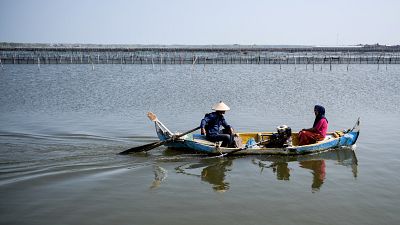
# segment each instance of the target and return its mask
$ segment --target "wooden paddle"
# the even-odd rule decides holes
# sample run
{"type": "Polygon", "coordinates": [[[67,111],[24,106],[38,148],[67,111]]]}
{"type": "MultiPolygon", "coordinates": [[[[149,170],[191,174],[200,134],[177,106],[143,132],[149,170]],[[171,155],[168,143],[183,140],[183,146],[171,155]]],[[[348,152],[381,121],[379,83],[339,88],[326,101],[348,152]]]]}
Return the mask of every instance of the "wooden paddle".
{"type": "MultiPolygon", "coordinates": [[[[125,155],[130,153],[139,152],[148,151],[155,148],[165,144],[173,141],[181,137],[200,129],[200,127],[196,127],[196,128],[190,130],[178,135],[174,135],[170,138],[165,140],[147,144],[145,145],[134,147],[126,150],[119,153],[121,155],[125,155]]],[[[159,122],[155,114],[154,114],[150,112],[147,115],[151,121],[152,120],[154,122],[159,122]]]]}

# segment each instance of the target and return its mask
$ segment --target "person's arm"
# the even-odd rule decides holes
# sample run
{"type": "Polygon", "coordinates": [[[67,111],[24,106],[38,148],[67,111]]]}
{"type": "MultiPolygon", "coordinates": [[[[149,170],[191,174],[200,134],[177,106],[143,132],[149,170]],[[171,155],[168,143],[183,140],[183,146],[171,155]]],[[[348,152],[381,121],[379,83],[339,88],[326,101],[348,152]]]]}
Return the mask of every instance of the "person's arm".
{"type": "Polygon", "coordinates": [[[313,128],[305,128],[301,130],[303,131],[307,131],[316,132],[317,130],[316,129],[312,127],[313,128]]]}
{"type": "Polygon", "coordinates": [[[201,133],[202,135],[206,135],[206,132],[205,127],[208,123],[210,121],[210,117],[209,115],[211,114],[206,114],[205,116],[201,121],[200,127],[201,129],[201,133]]]}
{"type": "Polygon", "coordinates": [[[229,129],[231,134],[234,134],[234,130],[233,127],[228,124],[227,123],[224,117],[221,122],[223,122],[221,124],[225,129],[229,129]]]}

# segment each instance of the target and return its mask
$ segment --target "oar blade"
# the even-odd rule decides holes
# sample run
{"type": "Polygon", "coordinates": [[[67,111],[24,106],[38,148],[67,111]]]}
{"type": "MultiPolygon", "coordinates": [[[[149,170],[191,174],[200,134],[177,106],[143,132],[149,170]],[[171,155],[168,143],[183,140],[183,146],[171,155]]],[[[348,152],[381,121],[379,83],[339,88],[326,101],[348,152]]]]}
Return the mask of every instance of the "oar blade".
{"type": "Polygon", "coordinates": [[[131,148],[119,153],[120,155],[124,155],[132,153],[137,152],[147,151],[159,146],[160,140],[159,142],[155,142],[144,145],[131,148]]]}
{"type": "Polygon", "coordinates": [[[154,122],[157,121],[157,117],[154,113],[150,112],[149,113],[148,111],[147,116],[150,120],[154,122]]]}
{"type": "MultiPolygon", "coordinates": [[[[124,155],[135,152],[139,152],[148,151],[155,148],[167,143],[172,142],[177,139],[185,135],[193,132],[196,130],[200,129],[200,127],[197,127],[193,129],[178,135],[172,137],[163,141],[156,142],[148,144],[142,146],[134,147],[132,148],[119,153],[119,154],[124,155]]],[[[156,120],[156,117],[155,118],[156,120]]]]}

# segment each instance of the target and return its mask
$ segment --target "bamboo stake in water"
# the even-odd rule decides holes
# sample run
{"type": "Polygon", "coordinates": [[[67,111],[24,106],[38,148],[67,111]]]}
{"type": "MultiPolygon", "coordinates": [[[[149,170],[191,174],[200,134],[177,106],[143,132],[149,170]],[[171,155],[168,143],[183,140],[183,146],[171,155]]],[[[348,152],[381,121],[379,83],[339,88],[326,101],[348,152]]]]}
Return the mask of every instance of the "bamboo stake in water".
{"type": "Polygon", "coordinates": [[[193,64],[194,66],[197,60],[197,56],[196,55],[193,61],[193,64]]]}
{"type": "Polygon", "coordinates": [[[380,59],[380,56],[378,56],[377,65],[377,71],[379,71],[379,65],[380,61],[379,63],[380,59]]]}
{"type": "MultiPolygon", "coordinates": [[[[386,64],[385,62],[386,68],[386,72],[387,70],[387,63],[388,65],[387,60],[386,60],[385,60],[386,64]]],[[[386,55],[385,58],[386,59],[386,55]]],[[[386,54],[386,53],[385,52],[385,54],[386,54]]]]}
{"type": "Polygon", "coordinates": [[[196,55],[193,61],[192,68],[192,70],[194,70],[194,66],[197,60],[197,56],[196,55]]]}
{"type": "Polygon", "coordinates": [[[94,71],[94,64],[92,60],[91,61],[92,67],[92,71],[94,71]]]}
{"type": "Polygon", "coordinates": [[[308,69],[308,65],[309,61],[307,56],[306,59],[307,60],[306,63],[306,72],[308,69]]]}
{"type": "Polygon", "coordinates": [[[313,61],[313,69],[312,69],[314,73],[315,60],[314,55],[312,59],[313,61]]]}

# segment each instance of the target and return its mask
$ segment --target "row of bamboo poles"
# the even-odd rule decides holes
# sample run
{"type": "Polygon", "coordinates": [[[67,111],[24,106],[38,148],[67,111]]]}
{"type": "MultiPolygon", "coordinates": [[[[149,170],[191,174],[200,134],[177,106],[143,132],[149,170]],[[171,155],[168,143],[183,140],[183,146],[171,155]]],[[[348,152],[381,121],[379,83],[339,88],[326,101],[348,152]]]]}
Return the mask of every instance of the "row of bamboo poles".
{"type": "Polygon", "coordinates": [[[15,54],[11,55],[0,55],[0,64],[194,64],[278,64],[400,64],[400,55],[337,55],[333,56],[319,55],[306,55],[270,56],[234,56],[230,55],[224,56],[178,56],[174,55],[160,56],[148,56],[126,55],[115,55],[111,56],[102,54],[94,55],[75,54],[67,55],[42,55],[38,56],[34,55],[22,55],[15,54]]]}

